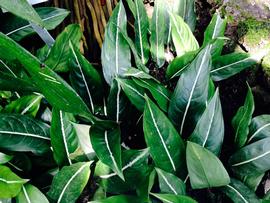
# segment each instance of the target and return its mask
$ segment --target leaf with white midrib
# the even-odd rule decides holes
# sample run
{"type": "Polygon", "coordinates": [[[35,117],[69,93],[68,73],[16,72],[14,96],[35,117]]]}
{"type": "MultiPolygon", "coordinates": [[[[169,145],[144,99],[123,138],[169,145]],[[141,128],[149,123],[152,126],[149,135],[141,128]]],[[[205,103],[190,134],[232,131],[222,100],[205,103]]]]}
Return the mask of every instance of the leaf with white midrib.
{"type": "Polygon", "coordinates": [[[242,195],[237,189],[230,185],[225,186],[227,187],[234,191],[245,203],[249,203],[242,195]]]}

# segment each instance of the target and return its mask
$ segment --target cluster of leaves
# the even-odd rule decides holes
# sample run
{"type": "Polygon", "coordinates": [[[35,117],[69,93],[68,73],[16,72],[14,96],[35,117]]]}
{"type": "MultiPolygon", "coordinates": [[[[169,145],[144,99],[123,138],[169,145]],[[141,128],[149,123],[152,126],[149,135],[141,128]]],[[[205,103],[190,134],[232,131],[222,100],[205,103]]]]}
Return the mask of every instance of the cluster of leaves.
{"type": "Polygon", "coordinates": [[[19,202],[75,202],[85,190],[90,196],[90,201],[99,203],[124,202],[196,202],[191,195],[193,190],[202,189],[220,198],[227,196],[235,202],[261,202],[255,192],[266,171],[270,169],[270,115],[263,115],[253,118],[254,104],[252,93],[249,87],[245,103],[238,111],[232,121],[232,125],[235,131],[234,149],[226,166],[219,160],[224,136],[224,123],[218,89],[214,82],[226,79],[258,62],[256,57],[243,53],[221,54],[225,40],[226,20],[215,14],[205,33],[204,43],[200,46],[193,34],[196,18],[194,11],[194,1],[175,1],[173,5],[167,4],[162,0],[155,0],[153,17],[149,21],[142,0],[126,0],[126,7],[121,0],[114,10],[106,29],[101,58],[103,75],[90,64],[80,51],[81,32],[79,25],[70,25],[58,36],[52,48],[46,45],[33,55],[16,42],[35,32],[29,22],[51,29],[55,28],[68,14],[66,10],[55,8],[39,8],[35,10],[24,0],[0,0],[0,7],[20,17],[7,13],[0,34],[0,77],[1,101],[0,124],[0,198],[7,202],[14,198],[19,202]],[[159,69],[165,65],[167,52],[175,52],[177,56],[168,66],[166,73],[168,79],[176,78],[178,82],[173,92],[149,74],[148,65],[154,62],[159,69]],[[134,17],[134,39],[127,34],[127,23],[126,10],[130,10],[134,17]],[[127,141],[132,138],[146,141],[136,146],[127,141]]]}

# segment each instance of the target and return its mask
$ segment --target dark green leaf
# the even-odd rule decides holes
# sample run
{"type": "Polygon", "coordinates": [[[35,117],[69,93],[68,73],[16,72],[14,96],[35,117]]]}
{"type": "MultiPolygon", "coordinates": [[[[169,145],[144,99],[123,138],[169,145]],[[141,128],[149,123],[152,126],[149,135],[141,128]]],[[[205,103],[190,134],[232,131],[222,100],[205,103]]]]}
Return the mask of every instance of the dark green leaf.
{"type": "Polygon", "coordinates": [[[45,60],[45,64],[53,70],[57,72],[66,72],[70,69],[69,68],[70,50],[69,41],[71,41],[75,49],[79,49],[80,47],[80,42],[82,35],[82,33],[79,25],[75,24],[66,27],[62,33],[57,37],[55,42],[53,46],[50,51],[46,61],[45,60]]]}
{"type": "Polygon", "coordinates": [[[230,183],[230,178],[226,170],[221,162],[213,153],[197,144],[188,141],[187,146],[187,164],[189,176],[190,177],[191,187],[194,189],[199,189],[213,187],[217,187],[226,185],[230,183]]]}
{"type": "Polygon", "coordinates": [[[49,203],[49,202],[46,197],[39,189],[34,186],[30,184],[26,184],[22,186],[22,190],[21,191],[16,198],[16,203],[30,203],[34,202],[45,203],[49,203]]]}
{"type": "Polygon", "coordinates": [[[50,138],[49,131],[49,126],[46,124],[27,116],[14,114],[1,114],[0,119],[0,148],[3,149],[13,151],[30,151],[36,154],[42,154],[49,151],[50,138]]]}
{"type": "Polygon", "coordinates": [[[144,134],[147,145],[150,149],[150,153],[157,167],[174,174],[179,172],[183,177],[185,174],[185,161],[183,158],[185,155],[185,148],[184,143],[180,136],[172,124],[163,112],[148,98],[146,98],[146,101],[143,118],[143,126],[144,134]]]}
{"type": "Polygon", "coordinates": [[[101,59],[102,60],[102,64],[104,77],[108,84],[111,84],[113,80],[116,76],[121,76],[125,73],[127,69],[131,67],[131,58],[129,46],[126,41],[121,34],[120,30],[126,34],[127,19],[125,9],[121,0],[114,9],[113,13],[107,25],[105,33],[105,39],[103,43],[101,59]]]}
{"type": "Polygon", "coordinates": [[[160,200],[164,203],[196,203],[196,201],[191,198],[187,196],[181,195],[165,194],[150,193],[153,195],[153,196],[160,200]]]}
{"type": "Polygon", "coordinates": [[[233,202],[242,203],[259,203],[261,202],[254,192],[252,191],[245,185],[241,182],[237,180],[232,178],[230,184],[222,188],[222,190],[233,202]]]}
{"type": "Polygon", "coordinates": [[[86,162],[88,163],[77,163],[70,166],[66,166],[61,169],[56,175],[53,179],[51,187],[48,193],[48,195],[54,202],[63,203],[72,203],[76,201],[82,192],[88,181],[90,174],[90,162],[86,162]]]}
{"type": "Polygon", "coordinates": [[[254,142],[261,139],[269,137],[270,127],[270,115],[261,115],[252,119],[249,130],[249,138],[247,142],[247,143],[254,142]]]}
{"type": "Polygon", "coordinates": [[[142,203],[142,200],[139,198],[135,196],[119,195],[117,196],[113,196],[106,199],[98,200],[94,201],[90,201],[90,203],[142,203]]]}
{"type": "Polygon", "coordinates": [[[253,111],[254,113],[254,101],[252,93],[252,91],[248,85],[248,91],[245,102],[244,106],[241,106],[238,110],[236,114],[233,118],[232,121],[232,125],[235,131],[235,137],[234,141],[236,148],[240,148],[245,145],[246,141],[247,141],[247,137],[249,133],[249,126],[251,122],[253,111]]]}
{"type": "Polygon", "coordinates": [[[23,184],[27,182],[27,180],[22,179],[19,177],[8,168],[8,167],[0,165],[0,198],[10,198],[15,197],[19,193],[21,189],[23,184]]]}
{"type": "Polygon", "coordinates": [[[253,174],[245,176],[242,179],[244,184],[249,187],[252,191],[256,192],[258,187],[262,180],[265,174],[266,173],[256,173],[258,174],[253,174]]]}
{"type": "Polygon", "coordinates": [[[70,154],[74,152],[77,149],[78,145],[78,141],[75,129],[70,121],[74,121],[74,117],[70,114],[54,108],[52,113],[52,117],[50,133],[51,133],[51,143],[53,150],[54,158],[59,166],[67,165],[71,165],[72,163],[71,159],[70,158],[70,154]]]}
{"type": "Polygon", "coordinates": [[[218,89],[208,105],[207,106],[205,110],[197,124],[189,140],[198,144],[206,148],[212,152],[216,155],[219,155],[223,141],[224,135],[224,124],[219,94],[218,89]]]}
{"type": "Polygon", "coordinates": [[[6,10],[26,20],[39,25],[42,26],[44,25],[41,18],[39,16],[34,9],[28,2],[27,0],[0,0],[0,7],[1,7],[6,10]]]}
{"type": "Polygon", "coordinates": [[[202,112],[205,106],[208,96],[209,75],[211,64],[210,46],[208,46],[202,50],[193,61],[185,70],[182,74],[178,82],[175,90],[171,99],[171,102],[169,106],[169,117],[173,122],[177,126],[180,128],[180,134],[182,134],[187,123],[193,124],[196,119],[196,116],[202,112]]]}
{"type": "MultiPolygon", "coordinates": [[[[121,150],[121,140],[120,131],[119,127],[115,124],[112,124],[112,129],[103,128],[98,123],[90,127],[90,138],[92,146],[95,152],[100,161],[107,165],[124,180],[123,172],[122,171],[121,150]]],[[[111,124],[107,125],[107,122],[102,123],[108,128],[111,124]]]]}

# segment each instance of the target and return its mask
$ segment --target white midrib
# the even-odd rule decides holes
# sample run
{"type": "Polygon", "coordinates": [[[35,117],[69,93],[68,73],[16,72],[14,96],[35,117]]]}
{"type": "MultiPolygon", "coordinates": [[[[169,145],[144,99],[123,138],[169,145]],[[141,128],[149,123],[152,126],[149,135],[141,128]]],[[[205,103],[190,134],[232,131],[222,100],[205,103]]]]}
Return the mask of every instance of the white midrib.
{"type": "Polygon", "coordinates": [[[86,167],[88,166],[88,164],[84,164],[84,165],[80,167],[76,173],[71,177],[63,189],[58,199],[57,203],[60,203],[62,199],[65,192],[65,191],[74,178],[86,167]]]}
{"type": "Polygon", "coordinates": [[[204,147],[208,139],[212,125],[214,116],[215,114],[215,109],[216,103],[213,108],[213,112],[211,116],[208,129],[206,134],[205,139],[202,145],[202,147],[204,147]]]}
{"type": "Polygon", "coordinates": [[[140,44],[140,48],[142,60],[143,65],[145,62],[144,53],[142,39],[141,24],[140,15],[138,6],[138,2],[137,1],[139,0],[135,0],[136,9],[137,13],[138,23],[139,36],[140,44]]]}
{"type": "MultiPolygon", "coordinates": [[[[144,150],[146,151],[144,152],[137,156],[137,157],[127,164],[122,168],[122,171],[124,171],[129,168],[131,167],[143,157],[148,153],[148,150],[144,150]]],[[[100,178],[106,179],[117,175],[116,173],[110,173],[112,174],[105,175],[101,175],[100,178]]]]}
{"type": "Polygon", "coordinates": [[[17,78],[16,74],[9,68],[7,64],[5,64],[0,58],[0,61],[9,72],[16,78],[17,78]]]}
{"type": "Polygon", "coordinates": [[[136,93],[141,97],[144,98],[144,96],[139,92],[131,86],[127,84],[124,84],[136,93]]]}
{"type": "Polygon", "coordinates": [[[185,121],[187,114],[191,101],[194,91],[200,75],[203,65],[205,61],[206,53],[209,51],[207,50],[204,55],[198,71],[193,85],[191,90],[187,105],[184,113],[182,121],[180,130],[180,134],[182,134],[185,121]]]}
{"type": "Polygon", "coordinates": [[[249,163],[250,162],[254,161],[263,157],[269,154],[270,154],[270,151],[268,151],[258,156],[245,161],[234,164],[231,165],[235,167],[236,166],[238,166],[249,163]]]}
{"type": "Polygon", "coordinates": [[[154,87],[143,80],[140,81],[144,83],[144,84],[148,85],[153,88],[153,90],[158,92],[159,93],[169,101],[170,101],[170,98],[161,91],[160,91],[154,87]]]}
{"type": "MultiPolygon", "coordinates": [[[[8,36],[14,33],[26,28],[31,27],[31,25],[29,24],[24,26],[23,26],[12,31],[6,34],[8,36]]],[[[51,16],[47,18],[44,18],[42,21],[44,22],[53,18],[58,17],[62,15],[65,15],[63,14],[59,14],[57,15],[51,16]]]]}
{"type": "Polygon", "coordinates": [[[22,184],[26,182],[24,181],[16,180],[18,181],[14,180],[6,180],[2,178],[0,178],[0,182],[1,181],[7,184],[22,184]]]}
{"type": "Polygon", "coordinates": [[[116,65],[115,63],[116,69],[116,75],[118,75],[119,71],[119,61],[118,57],[119,51],[119,42],[118,44],[119,38],[119,31],[120,19],[121,7],[122,3],[120,3],[119,6],[119,11],[117,17],[117,23],[116,38],[116,42],[115,61],[116,65]]]}
{"type": "Polygon", "coordinates": [[[251,59],[253,57],[250,57],[246,58],[242,60],[229,64],[213,70],[212,69],[210,73],[213,73],[219,71],[223,69],[225,69],[231,66],[233,66],[246,61],[251,59]]]}
{"type": "Polygon", "coordinates": [[[71,47],[71,50],[75,58],[76,62],[78,65],[83,81],[84,84],[86,88],[90,103],[93,114],[94,112],[94,106],[92,98],[89,87],[88,86],[86,79],[82,70],[82,68],[77,56],[74,50],[73,46],[69,46],[71,47]]]}
{"type": "Polygon", "coordinates": [[[41,135],[32,134],[28,133],[17,132],[9,131],[0,131],[0,134],[5,134],[20,135],[32,137],[43,139],[48,140],[50,140],[50,138],[41,136],[41,135]]]}
{"type": "Polygon", "coordinates": [[[246,203],[250,203],[242,196],[243,195],[239,192],[233,187],[229,185],[226,185],[226,187],[228,187],[234,191],[236,194],[237,192],[237,196],[238,194],[242,200],[246,203]]]}
{"type": "Polygon", "coordinates": [[[174,171],[176,171],[176,168],[171,156],[164,141],[162,136],[160,132],[155,119],[151,108],[149,104],[149,102],[147,102],[147,103],[150,113],[152,119],[157,132],[161,140],[162,144],[169,159],[174,171]]]}
{"type": "Polygon", "coordinates": [[[117,124],[119,121],[120,107],[120,96],[121,88],[119,83],[117,81],[117,88],[118,88],[117,92],[117,96],[116,101],[117,99],[116,113],[116,120],[117,124]]]}
{"type": "Polygon", "coordinates": [[[256,131],[249,139],[247,142],[248,143],[261,131],[265,128],[269,126],[270,126],[270,123],[264,125],[256,131]]]}
{"type": "Polygon", "coordinates": [[[158,64],[158,60],[159,52],[158,50],[159,46],[158,41],[159,41],[158,26],[158,16],[159,6],[159,2],[157,2],[157,7],[156,14],[155,18],[156,17],[155,21],[156,33],[156,60],[158,64]]]}
{"type": "Polygon", "coordinates": [[[218,26],[219,20],[219,16],[217,16],[217,19],[215,24],[213,33],[211,39],[212,39],[216,38],[217,24],[218,26]]]}
{"type": "Polygon", "coordinates": [[[43,96],[38,96],[35,100],[30,103],[21,113],[21,115],[24,115],[26,112],[27,114],[27,112],[39,99],[43,96]]]}
{"type": "Polygon", "coordinates": [[[165,182],[175,195],[177,195],[178,194],[173,187],[169,182],[166,177],[161,173],[163,172],[161,172],[159,173],[165,182]]]}
{"type": "Polygon", "coordinates": [[[105,131],[104,134],[106,146],[112,161],[114,166],[117,171],[119,171],[119,169],[117,165],[114,157],[111,150],[109,145],[107,131],[105,131]]]}
{"type": "Polygon", "coordinates": [[[64,128],[63,115],[62,111],[59,111],[60,117],[61,133],[63,141],[66,154],[69,164],[71,165],[72,163],[69,157],[69,153],[67,143],[65,130],[64,128]]]}
{"type": "Polygon", "coordinates": [[[23,192],[26,199],[28,203],[31,203],[31,201],[24,186],[22,186],[23,192]]]}

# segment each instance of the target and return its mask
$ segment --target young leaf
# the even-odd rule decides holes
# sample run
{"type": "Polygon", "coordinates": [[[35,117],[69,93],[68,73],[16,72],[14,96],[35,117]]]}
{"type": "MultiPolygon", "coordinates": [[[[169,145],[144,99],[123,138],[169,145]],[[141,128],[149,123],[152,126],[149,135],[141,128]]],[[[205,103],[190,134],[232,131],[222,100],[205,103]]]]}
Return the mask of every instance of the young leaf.
{"type": "Polygon", "coordinates": [[[1,114],[0,119],[0,148],[5,150],[16,151],[26,152],[30,151],[36,154],[41,154],[45,153],[49,151],[50,138],[49,131],[49,126],[46,124],[27,116],[14,114],[15,115],[9,114],[1,114]]]}
{"type": "Polygon", "coordinates": [[[221,148],[224,136],[224,124],[219,94],[218,90],[216,90],[215,94],[212,98],[210,102],[207,106],[196,126],[195,129],[189,139],[189,140],[198,144],[206,148],[212,152],[216,155],[219,155],[221,148]]]}
{"type": "Polygon", "coordinates": [[[169,65],[166,71],[166,77],[169,79],[173,79],[175,77],[180,76],[180,75],[185,69],[194,59],[196,57],[197,51],[191,51],[193,52],[188,52],[183,55],[179,57],[176,57],[169,65]]]}
{"type": "Polygon", "coordinates": [[[50,69],[46,66],[42,69],[43,66],[41,62],[27,51],[9,38],[4,35],[5,34],[0,33],[0,51],[1,57],[7,55],[11,56],[19,61],[24,67],[28,73],[31,77],[33,81],[38,88],[46,98],[51,105],[61,110],[77,114],[86,115],[92,119],[94,115],[92,115],[83,101],[67,83],[55,73],[50,69]]]}
{"type": "Polygon", "coordinates": [[[257,203],[261,202],[254,192],[252,191],[245,185],[241,182],[235,179],[231,178],[231,182],[229,185],[225,186],[221,189],[233,202],[240,202],[247,203],[251,202],[253,203],[257,203]]]}
{"type": "Polygon", "coordinates": [[[270,155],[270,138],[266,138],[264,139],[263,139],[248,145],[242,148],[235,153],[231,156],[229,162],[231,165],[234,172],[241,175],[247,175],[257,173],[261,173],[265,172],[270,169],[270,161],[269,163],[270,155]]]}
{"type": "Polygon", "coordinates": [[[270,115],[261,115],[252,119],[249,129],[249,137],[247,143],[258,141],[258,140],[269,137],[270,127],[270,115]]]}
{"type": "MultiPolygon", "coordinates": [[[[219,37],[224,37],[225,29],[226,29],[227,19],[222,19],[219,13],[218,12],[214,14],[210,23],[206,29],[205,33],[204,34],[204,39],[203,46],[205,46],[213,40],[219,37]]],[[[218,56],[220,55],[223,48],[224,42],[224,40],[216,40],[213,44],[209,45],[211,46],[211,53],[214,58],[214,56],[218,56]]]]}
{"type": "Polygon", "coordinates": [[[45,62],[45,64],[53,70],[57,72],[67,72],[69,69],[70,50],[71,51],[69,44],[69,41],[71,41],[73,45],[76,49],[80,49],[80,42],[82,35],[82,33],[79,25],[75,24],[74,24],[67,26],[61,34],[57,37],[55,42],[49,53],[49,54],[45,62]]]}
{"type": "Polygon", "coordinates": [[[23,185],[23,184],[27,182],[27,180],[22,179],[19,177],[14,173],[7,167],[2,165],[0,165],[0,198],[6,198],[4,199],[11,198],[17,196],[21,189],[23,185]]]}
{"type": "Polygon", "coordinates": [[[74,117],[70,114],[54,108],[52,113],[52,117],[50,133],[51,133],[51,143],[53,150],[54,158],[59,166],[67,165],[71,165],[72,163],[71,159],[70,158],[70,154],[74,152],[77,149],[78,145],[78,141],[75,129],[70,121],[74,120],[74,117]]]}
{"type": "MultiPolygon", "coordinates": [[[[8,36],[17,41],[19,41],[28,36],[35,33],[35,32],[29,22],[13,15],[7,15],[9,16],[5,16],[5,20],[1,25],[1,31],[3,32],[8,36]]],[[[68,15],[69,13],[70,12],[64,9],[49,7],[40,7],[35,9],[37,13],[40,17],[41,18],[45,28],[49,30],[55,29],[68,15]]]]}
{"type": "Polygon", "coordinates": [[[144,96],[145,90],[137,85],[134,81],[126,79],[123,79],[117,78],[117,81],[120,85],[126,95],[129,99],[132,104],[140,111],[143,111],[144,109],[145,100],[144,96]]]}
{"type": "Polygon", "coordinates": [[[148,33],[148,28],[149,26],[148,21],[148,17],[142,0],[135,0],[134,2],[136,10],[135,21],[135,44],[138,51],[140,55],[141,60],[143,64],[146,64],[149,58],[149,52],[148,33]]]}
{"type": "Polygon", "coordinates": [[[185,155],[185,148],[183,140],[181,138],[172,124],[163,112],[148,98],[146,98],[146,102],[143,117],[143,127],[145,139],[150,151],[150,155],[151,155],[157,167],[162,169],[168,172],[175,174],[181,173],[181,175],[185,175],[185,163],[183,159],[185,155]]]}
{"type": "Polygon", "coordinates": [[[70,40],[69,46],[71,51],[70,56],[71,59],[70,64],[70,80],[73,87],[84,100],[86,104],[88,104],[93,114],[95,111],[94,106],[94,102],[96,102],[102,100],[103,87],[102,86],[102,80],[99,74],[96,70],[87,60],[80,52],[78,49],[75,48],[70,40]]]}
{"type": "Polygon", "coordinates": [[[199,45],[197,41],[189,27],[184,21],[181,17],[175,14],[171,13],[170,15],[170,19],[172,26],[172,37],[173,41],[176,51],[178,57],[179,57],[185,54],[185,53],[197,50],[199,47],[199,45]]]}
{"type": "Polygon", "coordinates": [[[142,203],[142,200],[138,197],[134,196],[122,195],[117,195],[119,196],[114,196],[104,199],[94,201],[90,201],[90,203],[119,203],[117,202],[122,203],[142,203]]]}
{"type": "Polygon", "coordinates": [[[175,7],[175,13],[176,11],[178,15],[180,15],[189,26],[192,32],[194,31],[196,23],[195,5],[195,0],[178,0],[175,7]]]}
{"type": "Polygon", "coordinates": [[[42,26],[43,26],[43,23],[41,19],[34,9],[28,2],[27,0],[11,0],[13,1],[7,0],[1,0],[0,3],[0,7],[14,14],[15,15],[19,16],[19,17],[36,24],[42,26]]]}
{"type": "Polygon", "coordinates": [[[107,25],[105,32],[105,39],[102,48],[102,53],[101,57],[104,77],[107,83],[111,84],[113,80],[116,76],[122,76],[126,72],[127,68],[131,67],[131,58],[129,46],[126,41],[121,34],[120,30],[126,34],[127,19],[125,9],[121,0],[114,9],[113,13],[107,25]]]}
{"type": "Polygon", "coordinates": [[[34,95],[34,94],[32,95],[24,96],[10,103],[5,107],[4,112],[11,113],[18,113],[22,115],[30,115],[34,117],[35,117],[39,109],[41,100],[44,97],[41,95],[34,95]]]}
{"type": "Polygon", "coordinates": [[[150,29],[151,27],[151,35],[150,39],[151,49],[152,59],[156,62],[158,67],[162,67],[164,65],[165,61],[165,57],[164,46],[165,42],[164,38],[166,25],[165,22],[165,9],[166,7],[163,0],[156,0],[155,2],[154,11],[152,19],[150,29]]]}
{"type": "Polygon", "coordinates": [[[152,195],[158,199],[165,203],[197,203],[196,201],[191,198],[187,196],[181,195],[167,194],[163,194],[151,193],[151,195],[152,195]]]}
{"type": "Polygon", "coordinates": [[[235,131],[235,137],[234,142],[236,147],[239,148],[240,148],[245,145],[246,141],[247,141],[247,137],[249,133],[249,126],[251,122],[253,111],[254,113],[254,101],[253,97],[252,92],[249,86],[248,87],[248,91],[245,102],[244,106],[240,107],[232,120],[232,125],[235,131]]]}
{"type": "Polygon", "coordinates": [[[159,182],[159,186],[162,193],[165,193],[177,195],[185,195],[186,193],[186,187],[183,181],[176,176],[170,173],[168,173],[160,169],[156,168],[157,174],[158,174],[159,182]]]}
{"type": "Polygon", "coordinates": [[[186,151],[187,157],[187,166],[191,184],[192,189],[199,189],[213,187],[217,187],[226,185],[230,183],[230,178],[226,170],[221,162],[213,153],[197,144],[190,142],[188,142],[186,151]]]}
{"type": "Polygon", "coordinates": [[[29,203],[34,202],[45,203],[49,203],[49,202],[44,194],[36,187],[30,184],[26,184],[22,186],[22,190],[21,191],[16,198],[16,203],[29,203]]]}
{"type": "Polygon", "coordinates": [[[96,154],[100,161],[107,165],[124,180],[123,172],[122,171],[121,150],[121,144],[120,139],[121,139],[119,127],[115,124],[113,124],[111,129],[107,129],[111,124],[106,125],[107,123],[108,122],[103,122],[106,127],[106,128],[102,128],[102,126],[98,125],[98,123],[90,127],[90,137],[91,143],[96,154]]]}
{"type": "Polygon", "coordinates": [[[0,164],[4,164],[10,161],[10,160],[14,157],[0,152],[0,164]]]}
{"type": "Polygon", "coordinates": [[[70,166],[64,166],[56,175],[53,179],[51,187],[48,193],[47,193],[50,198],[54,201],[60,203],[62,203],[75,202],[78,198],[82,192],[88,181],[90,174],[90,164],[92,163],[88,162],[84,163],[83,162],[81,163],[77,163],[70,166]]]}
{"type": "Polygon", "coordinates": [[[214,81],[220,81],[228,78],[255,64],[259,61],[255,57],[250,55],[251,54],[243,53],[239,53],[235,52],[230,54],[219,56],[214,58],[211,72],[211,76],[214,81]]]}
{"type": "Polygon", "coordinates": [[[194,122],[196,114],[200,113],[205,108],[205,104],[207,100],[208,96],[209,76],[210,69],[211,65],[210,47],[208,46],[202,50],[193,61],[185,70],[178,81],[176,88],[171,98],[171,100],[168,113],[170,118],[176,126],[180,127],[180,134],[182,134],[184,130],[186,123],[194,122]]]}

